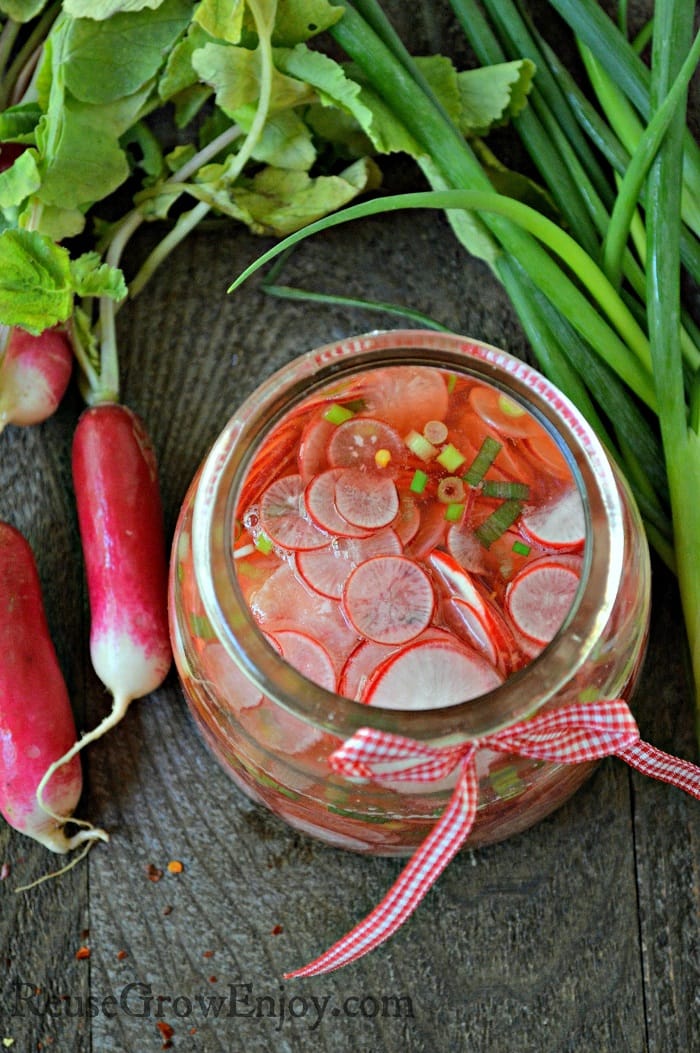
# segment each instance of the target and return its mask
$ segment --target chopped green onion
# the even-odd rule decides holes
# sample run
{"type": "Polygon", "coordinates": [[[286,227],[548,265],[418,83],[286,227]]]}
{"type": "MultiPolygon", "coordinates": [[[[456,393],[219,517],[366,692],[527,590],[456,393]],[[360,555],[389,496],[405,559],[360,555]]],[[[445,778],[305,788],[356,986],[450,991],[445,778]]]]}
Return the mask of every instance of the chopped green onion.
{"type": "Polygon", "coordinates": [[[456,375],[451,373],[447,379],[447,389],[449,395],[453,392],[456,385],[457,378],[456,375]]]}
{"type": "Polygon", "coordinates": [[[423,461],[428,461],[434,459],[438,453],[438,449],[423,436],[416,431],[412,429],[405,438],[405,443],[411,451],[423,461]]]}
{"type": "Polygon", "coordinates": [[[441,479],[437,488],[437,496],[439,501],[446,504],[463,501],[465,496],[465,490],[463,482],[458,476],[449,476],[441,479]]]}
{"type": "Polygon", "coordinates": [[[420,469],[416,469],[410,485],[410,490],[415,493],[420,494],[424,492],[428,479],[427,474],[420,469]]]}
{"type": "Polygon", "coordinates": [[[517,519],[521,511],[520,501],[510,500],[504,502],[475,529],[475,534],[483,546],[487,548],[504,534],[517,519]]]}
{"type": "Polygon", "coordinates": [[[269,554],[273,549],[273,543],[264,533],[260,533],[255,540],[255,546],[262,554],[269,554]]]}
{"type": "Polygon", "coordinates": [[[530,554],[531,548],[528,544],[518,540],[513,543],[512,547],[512,551],[518,555],[527,556],[530,554]]]}
{"type": "Polygon", "coordinates": [[[461,517],[465,508],[465,504],[463,503],[452,502],[446,506],[444,519],[450,522],[457,522],[461,517]]]}
{"type": "Polygon", "coordinates": [[[448,472],[453,473],[465,462],[466,458],[452,443],[448,443],[443,447],[438,456],[437,460],[448,472]]]}
{"type": "Polygon", "coordinates": [[[482,483],[482,492],[484,496],[504,499],[527,500],[529,496],[529,485],[522,483],[503,480],[484,480],[482,483]]]}
{"type": "Polygon", "coordinates": [[[492,437],[488,435],[483,441],[479,450],[470,467],[467,472],[463,477],[464,481],[470,485],[475,486],[480,483],[502,447],[502,444],[492,437]]]}
{"type": "Polygon", "coordinates": [[[324,419],[330,423],[335,425],[339,425],[352,418],[355,414],[348,407],[334,402],[323,414],[324,419]]]}

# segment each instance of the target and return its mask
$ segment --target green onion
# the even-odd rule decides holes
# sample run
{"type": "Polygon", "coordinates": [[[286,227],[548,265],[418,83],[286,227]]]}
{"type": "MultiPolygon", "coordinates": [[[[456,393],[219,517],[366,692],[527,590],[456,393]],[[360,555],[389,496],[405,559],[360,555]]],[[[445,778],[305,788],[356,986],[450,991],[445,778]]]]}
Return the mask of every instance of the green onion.
{"type": "Polygon", "coordinates": [[[269,554],[273,549],[273,542],[263,533],[259,533],[255,540],[255,546],[262,554],[269,554]]]}
{"type": "Polygon", "coordinates": [[[465,505],[464,503],[452,502],[446,506],[444,517],[446,521],[454,522],[458,521],[464,513],[465,505]]]}
{"type": "Polygon", "coordinates": [[[451,443],[447,443],[441,450],[436,460],[449,472],[453,473],[464,464],[466,457],[451,443]]]}
{"type": "Polygon", "coordinates": [[[340,404],[334,403],[323,414],[324,419],[330,423],[335,425],[339,425],[352,418],[355,414],[348,407],[340,404]]]}
{"type": "Polygon", "coordinates": [[[413,429],[412,429],[405,438],[405,443],[412,452],[422,460],[427,462],[435,458],[440,451],[422,435],[413,429]]]}
{"type": "Polygon", "coordinates": [[[512,551],[517,554],[525,557],[529,555],[531,550],[531,546],[519,540],[518,540],[513,543],[512,547],[512,551]]]}
{"type": "Polygon", "coordinates": [[[496,541],[510,528],[520,515],[522,506],[518,500],[508,500],[499,505],[475,530],[475,534],[483,546],[487,548],[496,541]]]}
{"type": "Polygon", "coordinates": [[[416,469],[410,485],[410,490],[415,493],[420,494],[424,492],[428,479],[428,475],[423,471],[419,469],[416,469]]]}
{"type": "Polygon", "coordinates": [[[481,485],[481,489],[484,496],[505,499],[510,499],[523,501],[528,499],[530,490],[528,484],[503,480],[484,480],[481,485]]]}
{"type": "Polygon", "coordinates": [[[486,473],[493,463],[496,457],[502,448],[502,444],[491,436],[487,436],[483,441],[479,450],[471,465],[463,478],[465,482],[472,486],[478,485],[483,479],[486,473]]]}

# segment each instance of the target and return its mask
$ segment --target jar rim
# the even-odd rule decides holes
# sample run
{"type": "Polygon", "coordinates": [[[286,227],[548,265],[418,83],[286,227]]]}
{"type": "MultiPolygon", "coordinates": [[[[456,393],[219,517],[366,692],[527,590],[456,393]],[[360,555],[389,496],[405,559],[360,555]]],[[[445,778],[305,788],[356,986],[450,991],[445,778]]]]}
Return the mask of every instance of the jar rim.
{"type": "Polygon", "coordinates": [[[344,739],[366,726],[423,740],[448,741],[480,738],[534,714],[559,692],[590,655],[610,616],[620,583],[624,550],[624,510],[614,471],[595,433],[570,400],[532,366],[494,345],[456,334],[417,329],[381,330],[335,341],[299,355],[269,377],[248,397],[229,420],[205,460],[194,500],[192,531],[193,555],[202,601],[214,631],[234,662],[260,691],[293,714],[344,739]],[[452,369],[503,389],[527,407],[549,432],[568,461],[583,500],[586,524],[582,574],[577,594],[559,632],[540,654],[491,692],[454,705],[426,710],[401,710],[369,706],[333,693],[308,680],[280,657],[265,638],[241,592],[233,559],[232,543],[237,497],[258,443],[295,403],[304,399],[311,391],[347,374],[401,363],[452,369]]]}

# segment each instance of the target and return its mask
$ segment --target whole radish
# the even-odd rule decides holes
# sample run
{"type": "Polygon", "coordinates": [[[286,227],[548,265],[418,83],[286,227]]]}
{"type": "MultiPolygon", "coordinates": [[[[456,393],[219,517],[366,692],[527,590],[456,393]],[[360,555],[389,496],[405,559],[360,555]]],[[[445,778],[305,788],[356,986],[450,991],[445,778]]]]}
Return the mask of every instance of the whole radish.
{"type": "Polygon", "coordinates": [[[87,733],[53,766],[54,770],[122,720],[131,701],[155,690],[163,682],[172,661],[167,618],[167,557],[155,453],[141,419],[127,407],[114,403],[101,403],[82,412],[73,439],[72,470],[90,606],[90,654],[94,670],[113,696],[111,712],[91,731],[87,733]]]}
{"type": "Polygon", "coordinates": [[[37,799],[37,790],[47,768],[59,759],[76,739],[76,729],[67,689],[49,633],[39,578],[33,553],[26,539],[12,526],[0,522],[0,811],[10,825],[57,853],[64,853],[89,839],[108,839],[104,832],[71,817],[83,790],[80,762],[76,758],[61,767],[44,785],[42,804],[37,799]],[[70,838],[63,829],[68,821],[84,827],[70,838]]]}
{"type": "Polygon", "coordinates": [[[68,386],[73,364],[73,351],[66,335],[61,329],[48,329],[36,336],[20,328],[15,327],[4,332],[6,337],[4,351],[0,350],[0,432],[6,424],[31,425],[44,421],[56,410],[68,386]]]}

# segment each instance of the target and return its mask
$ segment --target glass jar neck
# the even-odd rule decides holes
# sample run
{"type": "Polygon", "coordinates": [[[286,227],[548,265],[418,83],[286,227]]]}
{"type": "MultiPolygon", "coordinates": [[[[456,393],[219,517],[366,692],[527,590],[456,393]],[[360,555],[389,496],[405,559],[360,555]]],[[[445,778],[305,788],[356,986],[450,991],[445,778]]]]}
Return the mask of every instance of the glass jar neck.
{"type": "Polygon", "coordinates": [[[192,542],[199,587],[211,626],[234,661],[261,692],[291,712],[345,739],[364,725],[430,742],[480,738],[536,713],[573,677],[596,645],[607,622],[619,588],[625,545],[624,511],[615,475],[600,443],[573,405],[540,374],[523,362],[492,346],[448,334],[410,330],[370,334],[335,343],[301,356],[269,378],[240,408],[215,443],[204,465],[194,505],[192,542]],[[363,370],[398,364],[430,366],[471,376],[502,389],[531,413],[549,433],[566,459],[582,498],[587,525],[581,581],[573,604],[559,632],[539,656],[489,694],[443,709],[419,710],[380,709],[341,697],[312,683],[280,658],[267,642],[240,590],[232,555],[237,498],[252,457],[273,426],[314,390],[363,370]]]}

